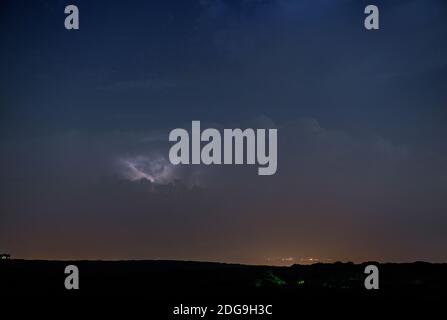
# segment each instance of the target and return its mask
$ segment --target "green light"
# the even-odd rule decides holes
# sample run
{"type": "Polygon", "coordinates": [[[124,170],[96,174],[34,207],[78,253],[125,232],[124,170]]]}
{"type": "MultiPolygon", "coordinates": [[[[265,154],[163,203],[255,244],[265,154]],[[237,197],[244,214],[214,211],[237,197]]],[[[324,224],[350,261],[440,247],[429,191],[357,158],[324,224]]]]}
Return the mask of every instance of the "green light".
{"type": "Polygon", "coordinates": [[[268,278],[266,280],[278,286],[281,286],[286,284],[286,282],[278,277],[279,276],[274,275],[272,272],[268,272],[268,278]]]}

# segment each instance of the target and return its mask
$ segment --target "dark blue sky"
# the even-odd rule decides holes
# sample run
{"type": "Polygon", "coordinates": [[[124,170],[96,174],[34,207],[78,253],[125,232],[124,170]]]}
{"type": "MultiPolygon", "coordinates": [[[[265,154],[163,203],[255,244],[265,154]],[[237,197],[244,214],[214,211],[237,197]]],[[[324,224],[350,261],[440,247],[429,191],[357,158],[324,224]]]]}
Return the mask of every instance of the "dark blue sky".
{"type": "Polygon", "coordinates": [[[307,257],[338,260],[420,260],[445,261],[447,220],[446,211],[447,156],[445,148],[447,108],[447,4],[440,0],[374,1],[380,7],[380,31],[366,31],[363,26],[365,1],[341,0],[222,0],[172,1],[2,1],[0,8],[0,155],[0,251],[11,251],[12,255],[28,258],[146,258],[190,259],[263,263],[268,258],[292,257],[297,260],[307,257]],[[254,168],[186,167],[174,168],[167,162],[168,132],[175,127],[189,127],[192,119],[217,128],[250,127],[274,127],[279,129],[278,173],[271,177],[258,177],[254,168]],[[64,29],[64,7],[76,3],[80,11],[80,30],[68,31],[64,29]],[[127,164],[135,164],[141,173],[156,176],[155,186],[137,180],[127,164]]]}

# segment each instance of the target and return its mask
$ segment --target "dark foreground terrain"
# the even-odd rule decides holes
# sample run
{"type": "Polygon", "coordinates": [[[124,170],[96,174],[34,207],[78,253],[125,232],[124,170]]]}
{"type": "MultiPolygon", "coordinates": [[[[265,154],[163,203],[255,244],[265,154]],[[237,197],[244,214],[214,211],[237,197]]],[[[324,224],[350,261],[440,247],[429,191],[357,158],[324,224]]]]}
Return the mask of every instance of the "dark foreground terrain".
{"type": "Polygon", "coordinates": [[[420,262],[408,264],[377,264],[380,272],[380,290],[366,290],[364,286],[364,269],[367,264],[338,263],[330,264],[298,265],[287,267],[253,266],[196,262],[164,261],[121,261],[113,262],[91,261],[37,261],[12,260],[0,262],[0,295],[4,297],[35,296],[54,298],[80,299],[84,297],[105,296],[110,298],[128,296],[134,301],[144,301],[145,308],[170,315],[175,306],[186,305],[249,304],[272,304],[275,314],[299,314],[302,308],[318,305],[320,309],[331,308],[373,307],[379,305],[389,305],[395,308],[403,307],[407,310],[420,303],[439,304],[445,301],[447,285],[447,264],[432,264],[420,262]],[[79,268],[79,290],[66,290],[64,286],[65,275],[64,268],[71,263],[79,268]]]}

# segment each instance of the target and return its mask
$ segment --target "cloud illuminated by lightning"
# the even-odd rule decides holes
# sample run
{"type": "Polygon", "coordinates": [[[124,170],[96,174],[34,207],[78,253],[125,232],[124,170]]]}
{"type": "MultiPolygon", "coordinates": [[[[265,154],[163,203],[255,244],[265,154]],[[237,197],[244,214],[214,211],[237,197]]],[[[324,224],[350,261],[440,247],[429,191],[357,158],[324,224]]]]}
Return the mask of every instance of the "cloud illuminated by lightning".
{"type": "Polygon", "coordinates": [[[139,156],[129,157],[120,160],[121,166],[121,172],[124,177],[132,181],[135,181],[143,179],[147,179],[153,183],[166,184],[173,180],[173,170],[172,166],[164,157],[160,156],[149,156],[137,155],[139,156]]]}

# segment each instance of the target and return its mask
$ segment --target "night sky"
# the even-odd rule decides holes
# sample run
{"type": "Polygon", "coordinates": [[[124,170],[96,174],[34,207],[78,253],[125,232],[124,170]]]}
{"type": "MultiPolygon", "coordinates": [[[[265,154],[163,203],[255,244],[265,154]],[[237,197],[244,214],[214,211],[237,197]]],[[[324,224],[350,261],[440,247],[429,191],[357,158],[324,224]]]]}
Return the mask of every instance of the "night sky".
{"type": "Polygon", "coordinates": [[[0,250],[17,258],[34,259],[173,259],[268,264],[306,263],[310,261],[430,261],[447,261],[447,2],[443,0],[406,0],[384,1],[333,0],[45,1],[1,0],[0,13],[0,250]],[[203,128],[278,128],[278,170],[274,176],[257,176],[257,166],[173,166],[168,162],[169,132],[176,127],[190,130],[192,120],[201,120],[203,128]],[[380,8],[380,31],[368,31],[363,27],[365,5],[373,3],[380,8]],[[64,29],[64,8],[71,3],[80,7],[80,31],[64,29]]]}

